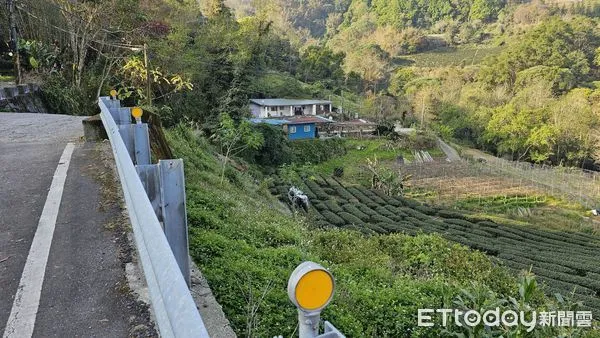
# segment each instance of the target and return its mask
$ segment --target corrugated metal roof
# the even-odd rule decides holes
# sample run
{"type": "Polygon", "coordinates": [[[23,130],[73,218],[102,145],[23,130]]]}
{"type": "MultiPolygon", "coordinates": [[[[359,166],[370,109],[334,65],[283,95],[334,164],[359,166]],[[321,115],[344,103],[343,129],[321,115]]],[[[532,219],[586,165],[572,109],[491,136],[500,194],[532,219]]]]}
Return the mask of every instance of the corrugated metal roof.
{"type": "Polygon", "coordinates": [[[291,125],[300,124],[323,123],[330,123],[334,122],[324,117],[316,116],[299,116],[295,117],[286,117],[286,119],[262,118],[251,118],[250,122],[257,124],[262,123],[273,125],[291,125]]]}
{"type": "Polygon", "coordinates": [[[285,118],[289,121],[288,124],[296,124],[315,123],[333,123],[334,121],[328,119],[323,117],[317,116],[296,116],[298,117],[293,117],[285,118]]]}
{"type": "Polygon", "coordinates": [[[367,126],[375,126],[378,124],[377,123],[362,119],[354,119],[354,120],[338,122],[334,123],[337,125],[354,125],[358,126],[362,125],[367,126]]]}
{"type": "Polygon", "coordinates": [[[299,106],[306,105],[323,104],[327,104],[327,105],[333,102],[325,100],[301,99],[250,99],[251,102],[256,104],[260,106],[299,106]]]}
{"type": "Polygon", "coordinates": [[[288,122],[287,120],[277,119],[273,119],[253,118],[249,120],[251,121],[250,122],[257,124],[262,123],[264,123],[272,125],[281,125],[288,124],[288,122]]]}

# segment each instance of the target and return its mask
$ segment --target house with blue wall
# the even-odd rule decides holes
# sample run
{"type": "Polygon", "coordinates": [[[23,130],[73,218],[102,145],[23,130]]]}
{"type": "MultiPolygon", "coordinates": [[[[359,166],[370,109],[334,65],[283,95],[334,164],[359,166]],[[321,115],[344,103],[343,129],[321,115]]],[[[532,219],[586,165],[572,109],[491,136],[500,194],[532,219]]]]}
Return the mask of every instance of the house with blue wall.
{"type": "Polygon", "coordinates": [[[292,117],[284,119],[254,118],[249,120],[253,123],[264,123],[272,125],[281,126],[283,130],[287,135],[289,140],[312,139],[316,138],[319,126],[325,124],[331,123],[334,121],[318,116],[302,116],[300,117],[292,117]]]}
{"type": "Polygon", "coordinates": [[[249,108],[254,118],[283,118],[297,116],[312,116],[331,113],[332,109],[332,102],[327,100],[301,99],[250,99],[249,108]]]}

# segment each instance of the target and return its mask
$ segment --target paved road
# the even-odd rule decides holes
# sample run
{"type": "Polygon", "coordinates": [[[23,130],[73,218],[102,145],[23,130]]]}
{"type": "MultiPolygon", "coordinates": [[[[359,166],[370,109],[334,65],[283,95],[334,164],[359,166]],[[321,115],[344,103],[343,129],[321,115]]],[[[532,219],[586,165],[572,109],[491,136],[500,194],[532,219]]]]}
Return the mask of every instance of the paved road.
{"type": "Polygon", "coordinates": [[[460,156],[456,150],[454,148],[450,146],[440,138],[438,138],[438,143],[440,147],[440,148],[446,155],[448,160],[452,162],[460,161],[460,156]]]}
{"type": "Polygon", "coordinates": [[[127,286],[124,269],[125,264],[131,257],[119,206],[109,195],[115,187],[108,186],[101,180],[111,173],[98,158],[105,144],[86,144],[81,141],[82,129],[80,117],[53,115],[0,113],[0,218],[0,331],[7,337],[107,337],[154,336],[155,332],[150,324],[147,308],[133,298],[127,286]],[[73,143],[72,154],[68,154],[67,142],[73,143]]]}

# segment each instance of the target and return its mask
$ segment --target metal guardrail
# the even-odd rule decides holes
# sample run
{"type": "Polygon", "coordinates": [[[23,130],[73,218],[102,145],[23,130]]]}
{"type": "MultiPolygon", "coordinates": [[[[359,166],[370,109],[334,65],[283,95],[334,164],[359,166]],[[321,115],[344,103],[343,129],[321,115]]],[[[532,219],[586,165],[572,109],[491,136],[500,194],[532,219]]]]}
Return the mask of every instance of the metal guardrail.
{"type": "Polygon", "coordinates": [[[110,109],[120,109],[117,101],[111,100],[107,97],[99,97],[99,105],[101,112],[101,118],[110,141],[133,230],[136,245],[148,287],[151,303],[159,330],[162,337],[209,337],[206,329],[173,253],[136,170],[129,151],[119,131],[119,127],[111,114],[110,109]]]}

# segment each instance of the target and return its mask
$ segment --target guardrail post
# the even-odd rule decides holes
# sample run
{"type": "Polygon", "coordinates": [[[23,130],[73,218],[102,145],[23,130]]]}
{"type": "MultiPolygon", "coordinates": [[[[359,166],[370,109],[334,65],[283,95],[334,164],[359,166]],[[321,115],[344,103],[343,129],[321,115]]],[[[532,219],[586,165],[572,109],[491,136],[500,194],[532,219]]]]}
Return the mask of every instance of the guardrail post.
{"type": "Polygon", "coordinates": [[[124,143],[132,160],[132,162],[135,158],[135,143],[133,130],[133,126],[130,122],[129,124],[122,124],[118,125],[119,132],[124,143]]]}
{"type": "Polygon", "coordinates": [[[138,123],[133,125],[134,131],[134,141],[135,157],[135,161],[137,165],[145,165],[151,163],[150,146],[149,138],[148,125],[145,123],[138,123]]]}
{"type": "MultiPolygon", "coordinates": [[[[131,124],[131,108],[127,107],[120,107],[120,103],[118,108],[117,107],[109,109],[110,112],[114,120],[117,125],[131,124]]],[[[112,102],[114,101],[110,101],[108,102],[112,102]]]]}
{"type": "Polygon", "coordinates": [[[179,159],[171,160],[160,160],[158,166],[159,166],[160,186],[162,206],[162,212],[165,234],[186,282],[190,287],[190,269],[189,258],[187,221],[185,195],[185,185],[183,165],[183,160],[179,159]]]}
{"type": "Polygon", "coordinates": [[[104,102],[106,106],[110,110],[118,108],[121,108],[120,101],[121,100],[106,100],[104,102]]]}
{"type": "Polygon", "coordinates": [[[136,170],[140,178],[156,215],[158,219],[162,224],[164,232],[164,223],[162,215],[162,211],[161,192],[160,186],[159,167],[157,164],[148,164],[146,165],[137,165],[136,170]]]}

